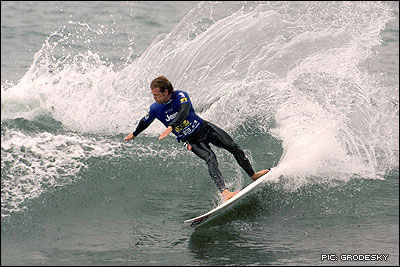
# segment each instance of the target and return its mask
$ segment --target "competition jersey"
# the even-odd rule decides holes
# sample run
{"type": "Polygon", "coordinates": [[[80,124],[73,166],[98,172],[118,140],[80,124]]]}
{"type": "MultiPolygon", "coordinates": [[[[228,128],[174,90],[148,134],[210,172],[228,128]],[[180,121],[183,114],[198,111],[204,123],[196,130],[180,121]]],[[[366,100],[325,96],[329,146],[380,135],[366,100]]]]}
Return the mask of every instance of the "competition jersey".
{"type": "Polygon", "coordinates": [[[151,124],[156,118],[160,121],[167,127],[175,119],[178,114],[179,108],[180,105],[186,103],[190,104],[190,110],[189,114],[185,120],[179,125],[173,128],[172,133],[176,135],[179,143],[182,138],[184,140],[197,131],[200,127],[203,122],[203,120],[195,113],[189,97],[186,92],[177,90],[172,92],[171,98],[168,102],[161,104],[156,102],[151,105],[149,111],[144,118],[144,122],[151,124]]]}

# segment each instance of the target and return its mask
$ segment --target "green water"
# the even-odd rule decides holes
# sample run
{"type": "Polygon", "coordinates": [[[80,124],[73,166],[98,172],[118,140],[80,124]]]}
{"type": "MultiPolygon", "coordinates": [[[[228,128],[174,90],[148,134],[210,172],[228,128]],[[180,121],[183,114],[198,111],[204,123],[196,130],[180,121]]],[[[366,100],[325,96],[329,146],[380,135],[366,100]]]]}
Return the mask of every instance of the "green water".
{"type": "MultiPolygon", "coordinates": [[[[131,152],[135,147],[124,148],[112,156],[86,159],[87,168],[78,172],[79,179],[72,184],[54,188],[27,203],[27,210],[2,219],[2,264],[35,265],[243,265],[253,264],[258,265],[324,265],[335,262],[321,262],[321,254],[368,253],[389,254],[389,262],[374,262],[381,264],[395,264],[398,258],[398,196],[399,192],[398,172],[389,173],[384,180],[353,179],[346,183],[310,185],[302,187],[293,192],[287,192],[278,184],[268,184],[226,214],[207,225],[194,230],[184,225],[183,220],[199,215],[215,206],[218,201],[216,188],[208,175],[205,164],[179,146],[170,138],[161,147],[167,150],[176,147],[182,151],[176,155],[154,156],[139,161],[131,152]]],[[[222,150],[216,149],[222,170],[228,184],[237,179],[243,179],[243,186],[250,183],[250,179],[232,161],[233,157],[222,150]]],[[[255,167],[269,166],[279,159],[281,150],[277,149],[261,157],[254,156],[262,153],[254,144],[255,138],[240,139],[241,146],[252,152],[255,167]]],[[[134,141],[145,146],[154,142],[154,138],[144,137],[134,141]]],[[[279,148],[279,141],[264,137],[271,142],[271,147],[279,148]]],[[[122,141],[123,135],[107,137],[114,142],[122,141]]],[[[367,262],[344,262],[340,264],[367,264],[367,262]]],[[[53,125],[52,129],[60,129],[53,125]]]]}

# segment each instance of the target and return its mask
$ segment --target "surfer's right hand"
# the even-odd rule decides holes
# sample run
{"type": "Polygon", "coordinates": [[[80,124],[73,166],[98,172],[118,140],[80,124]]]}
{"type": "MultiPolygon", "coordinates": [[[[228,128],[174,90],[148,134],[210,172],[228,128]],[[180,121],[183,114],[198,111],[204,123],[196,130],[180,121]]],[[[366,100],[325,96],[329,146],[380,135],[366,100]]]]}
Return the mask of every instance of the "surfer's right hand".
{"type": "Polygon", "coordinates": [[[128,141],[134,139],[135,137],[132,133],[128,135],[124,138],[124,141],[128,141]]]}

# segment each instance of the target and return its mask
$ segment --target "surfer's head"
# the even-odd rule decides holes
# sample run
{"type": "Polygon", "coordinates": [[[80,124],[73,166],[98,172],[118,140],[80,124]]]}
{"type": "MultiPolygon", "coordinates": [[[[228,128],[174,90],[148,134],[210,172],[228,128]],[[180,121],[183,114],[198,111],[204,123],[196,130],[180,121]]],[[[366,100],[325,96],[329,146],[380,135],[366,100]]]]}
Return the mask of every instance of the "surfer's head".
{"type": "Polygon", "coordinates": [[[153,97],[156,102],[160,104],[167,102],[171,97],[171,95],[174,90],[174,89],[171,83],[166,77],[162,76],[156,78],[151,82],[150,86],[153,97]]]}

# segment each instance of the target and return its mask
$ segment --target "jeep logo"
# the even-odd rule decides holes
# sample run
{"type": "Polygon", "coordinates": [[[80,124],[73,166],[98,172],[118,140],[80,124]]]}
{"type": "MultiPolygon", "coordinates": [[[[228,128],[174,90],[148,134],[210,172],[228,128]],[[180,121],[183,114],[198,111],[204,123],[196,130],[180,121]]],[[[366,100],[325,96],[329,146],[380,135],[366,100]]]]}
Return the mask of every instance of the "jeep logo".
{"type": "Polygon", "coordinates": [[[166,115],[167,119],[166,120],[168,123],[171,119],[172,120],[177,116],[178,112],[175,113],[171,115],[166,115]]]}

